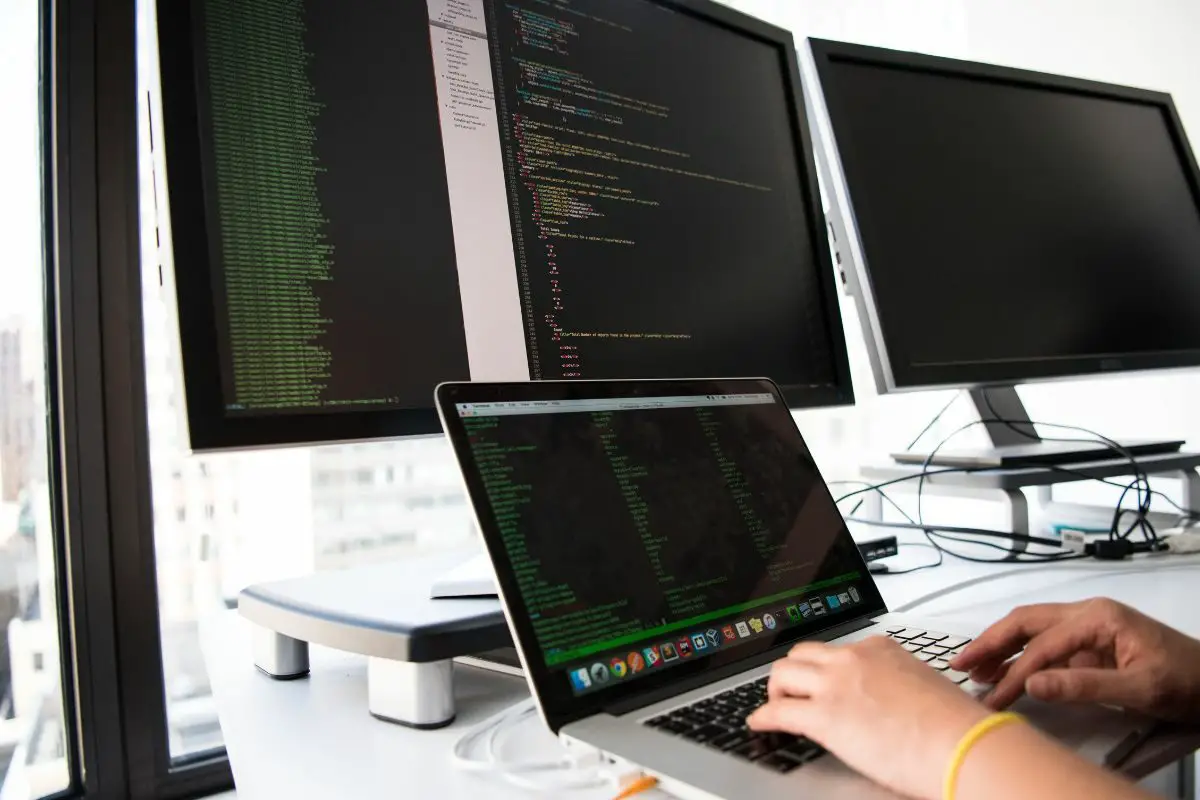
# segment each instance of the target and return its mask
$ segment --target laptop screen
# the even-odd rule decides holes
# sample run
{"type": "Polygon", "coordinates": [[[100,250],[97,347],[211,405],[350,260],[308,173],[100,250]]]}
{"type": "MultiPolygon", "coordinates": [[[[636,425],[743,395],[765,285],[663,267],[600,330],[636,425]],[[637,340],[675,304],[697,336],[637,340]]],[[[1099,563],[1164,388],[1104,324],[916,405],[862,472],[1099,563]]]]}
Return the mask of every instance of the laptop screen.
{"type": "Polygon", "coordinates": [[[729,663],[810,631],[844,622],[881,605],[861,558],[789,412],[768,382],[748,381],[732,388],[705,382],[702,394],[688,392],[697,384],[675,383],[671,393],[648,396],[645,387],[668,391],[660,382],[594,383],[593,396],[555,396],[555,390],[523,390],[503,399],[476,401],[459,398],[442,412],[452,412],[461,436],[457,446],[473,495],[498,573],[512,617],[519,616],[532,641],[522,643],[527,664],[546,674],[556,696],[604,695],[701,662],[729,663]],[[642,386],[634,396],[600,387],[642,386]]]}

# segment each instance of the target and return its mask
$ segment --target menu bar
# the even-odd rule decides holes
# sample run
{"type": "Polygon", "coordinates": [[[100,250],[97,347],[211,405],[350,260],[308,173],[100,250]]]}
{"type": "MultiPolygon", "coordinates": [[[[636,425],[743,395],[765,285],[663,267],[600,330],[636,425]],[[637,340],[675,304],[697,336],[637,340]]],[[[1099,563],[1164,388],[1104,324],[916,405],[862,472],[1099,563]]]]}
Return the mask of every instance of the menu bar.
{"type": "Polygon", "coordinates": [[[624,398],[599,398],[559,400],[516,401],[484,403],[456,403],[456,409],[460,417],[496,416],[642,410],[720,406],[737,406],[771,404],[777,401],[772,393],[751,393],[684,396],[624,398]]]}

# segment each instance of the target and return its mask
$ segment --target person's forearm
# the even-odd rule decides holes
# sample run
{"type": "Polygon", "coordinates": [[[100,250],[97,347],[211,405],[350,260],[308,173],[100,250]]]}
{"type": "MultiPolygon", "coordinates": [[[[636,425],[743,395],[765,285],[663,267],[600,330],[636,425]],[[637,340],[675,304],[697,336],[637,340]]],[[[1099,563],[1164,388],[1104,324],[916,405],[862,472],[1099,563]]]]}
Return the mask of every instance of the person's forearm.
{"type": "Polygon", "coordinates": [[[1131,783],[1089,762],[1022,722],[1002,727],[984,736],[969,752],[959,774],[955,796],[960,800],[1057,800],[1070,797],[1085,797],[1097,800],[1142,800],[1153,796],[1131,783]]]}

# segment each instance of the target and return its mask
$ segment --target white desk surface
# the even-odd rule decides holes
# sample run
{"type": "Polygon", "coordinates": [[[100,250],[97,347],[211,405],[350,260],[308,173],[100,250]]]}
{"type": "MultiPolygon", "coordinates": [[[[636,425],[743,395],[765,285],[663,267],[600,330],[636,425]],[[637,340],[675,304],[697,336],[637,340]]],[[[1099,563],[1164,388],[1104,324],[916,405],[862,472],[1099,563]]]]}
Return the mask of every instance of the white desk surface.
{"type": "MultiPolygon", "coordinates": [[[[456,696],[460,716],[454,725],[438,731],[416,731],[373,719],[367,712],[366,658],[312,646],[310,679],[277,683],[258,672],[252,665],[249,625],[232,611],[216,615],[202,623],[203,646],[239,800],[328,800],[345,797],[384,798],[517,798],[531,795],[498,779],[459,771],[450,763],[450,747],[468,727],[528,695],[523,680],[456,666],[456,696]]],[[[995,620],[1012,607],[1032,602],[1068,601],[1103,595],[1126,602],[1192,635],[1200,637],[1200,617],[1194,614],[1200,558],[1171,556],[1112,564],[1085,561],[1022,567],[971,564],[948,558],[944,566],[903,576],[880,576],[879,585],[892,610],[967,579],[995,576],[986,583],[926,603],[911,613],[979,626],[995,620]]],[[[537,719],[529,719],[510,735],[500,749],[507,759],[552,759],[559,746],[537,719]]],[[[897,569],[935,557],[931,550],[912,548],[895,560],[897,569]]],[[[611,790],[602,789],[558,794],[587,800],[611,797],[611,790]]]]}

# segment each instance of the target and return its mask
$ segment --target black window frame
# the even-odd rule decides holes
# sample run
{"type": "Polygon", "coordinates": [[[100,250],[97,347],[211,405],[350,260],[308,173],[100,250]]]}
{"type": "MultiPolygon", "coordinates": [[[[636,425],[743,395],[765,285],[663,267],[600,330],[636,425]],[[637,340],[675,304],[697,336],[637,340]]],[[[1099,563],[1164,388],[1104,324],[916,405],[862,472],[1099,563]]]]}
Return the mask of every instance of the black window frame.
{"type": "Polygon", "coordinates": [[[172,761],[169,746],[158,607],[148,440],[139,242],[138,165],[137,0],[41,0],[43,190],[45,241],[48,436],[52,513],[55,532],[65,725],[72,786],[58,797],[184,800],[234,788],[224,750],[172,761]]]}

